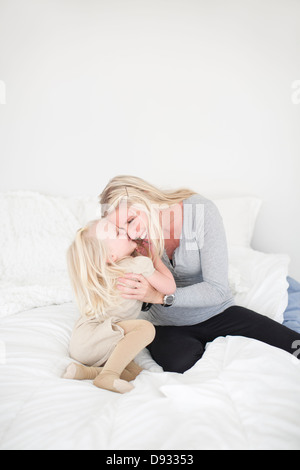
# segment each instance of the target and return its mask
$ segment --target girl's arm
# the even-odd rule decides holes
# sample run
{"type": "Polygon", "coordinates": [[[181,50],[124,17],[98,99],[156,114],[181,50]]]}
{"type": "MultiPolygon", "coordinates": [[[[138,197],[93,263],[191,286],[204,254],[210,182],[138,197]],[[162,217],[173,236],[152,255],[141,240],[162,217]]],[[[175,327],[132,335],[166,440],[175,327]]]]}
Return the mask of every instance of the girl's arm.
{"type": "Polygon", "coordinates": [[[152,260],[147,256],[139,256],[135,260],[139,264],[135,268],[135,272],[124,273],[122,277],[118,278],[117,288],[121,291],[123,298],[139,300],[149,303],[163,304],[165,295],[170,295],[174,293],[176,289],[176,283],[170,271],[158,256],[153,256],[152,260]]]}
{"type": "Polygon", "coordinates": [[[159,292],[166,295],[169,295],[174,293],[176,289],[176,284],[172,274],[159,257],[157,256],[153,262],[154,267],[155,271],[151,276],[147,277],[147,281],[159,292]]]}

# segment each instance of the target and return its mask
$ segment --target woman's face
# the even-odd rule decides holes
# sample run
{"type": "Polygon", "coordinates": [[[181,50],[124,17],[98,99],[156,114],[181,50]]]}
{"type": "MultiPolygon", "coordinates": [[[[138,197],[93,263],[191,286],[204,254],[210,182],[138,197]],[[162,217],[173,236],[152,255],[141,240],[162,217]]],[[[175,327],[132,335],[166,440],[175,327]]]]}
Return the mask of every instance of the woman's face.
{"type": "Polygon", "coordinates": [[[110,222],[114,224],[120,229],[125,231],[127,235],[131,240],[144,239],[148,238],[148,219],[146,214],[139,205],[130,205],[126,202],[121,202],[115,211],[114,211],[106,217],[110,222]]]}
{"type": "Polygon", "coordinates": [[[137,247],[137,243],[129,238],[124,230],[120,229],[115,225],[105,218],[102,218],[97,224],[95,228],[96,230],[96,237],[101,240],[106,245],[109,255],[110,259],[115,262],[124,257],[130,256],[137,247]]]}

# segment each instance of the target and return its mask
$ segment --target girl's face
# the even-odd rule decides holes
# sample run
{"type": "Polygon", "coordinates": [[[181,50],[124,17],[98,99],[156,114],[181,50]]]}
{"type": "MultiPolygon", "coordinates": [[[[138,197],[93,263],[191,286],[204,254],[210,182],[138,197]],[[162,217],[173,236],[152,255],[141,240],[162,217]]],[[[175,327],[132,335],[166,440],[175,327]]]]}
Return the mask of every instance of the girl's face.
{"type": "Polygon", "coordinates": [[[121,202],[115,211],[114,211],[106,217],[113,224],[115,224],[118,229],[125,231],[129,239],[133,240],[142,239],[142,240],[148,238],[148,219],[146,213],[137,206],[133,205],[129,205],[125,202],[121,202]]]}
{"type": "Polygon", "coordinates": [[[124,230],[120,229],[106,218],[102,218],[97,224],[96,229],[96,237],[104,242],[108,250],[110,259],[115,262],[120,259],[126,256],[129,256],[133,253],[137,246],[137,243],[129,238],[124,230]]]}

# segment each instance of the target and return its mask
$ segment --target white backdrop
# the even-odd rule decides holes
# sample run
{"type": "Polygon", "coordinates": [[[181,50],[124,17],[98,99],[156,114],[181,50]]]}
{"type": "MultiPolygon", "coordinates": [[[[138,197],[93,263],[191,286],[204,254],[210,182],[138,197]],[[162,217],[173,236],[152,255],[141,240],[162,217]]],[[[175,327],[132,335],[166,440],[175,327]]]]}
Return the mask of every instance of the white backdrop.
{"type": "Polygon", "coordinates": [[[299,218],[300,188],[300,102],[295,95],[300,77],[300,1],[290,0],[0,0],[0,80],[1,84],[0,117],[0,190],[29,189],[48,194],[67,195],[97,195],[110,178],[118,174],[135,174],[163,188],[187,186],[207,196],[226,195],[250,195],[260,197],[263,201],[253,241],[253,248],[266,252],[287,253],[291,256],[290,275],[300,280],[300,222],[299,218]]]}

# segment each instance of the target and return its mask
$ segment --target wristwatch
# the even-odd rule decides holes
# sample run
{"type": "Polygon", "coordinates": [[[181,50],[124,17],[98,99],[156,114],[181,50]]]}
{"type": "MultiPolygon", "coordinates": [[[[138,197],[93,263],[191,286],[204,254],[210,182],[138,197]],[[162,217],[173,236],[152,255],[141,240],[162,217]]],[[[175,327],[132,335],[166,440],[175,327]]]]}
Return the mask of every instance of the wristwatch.
{"type": "Polygon", "coordinates": [[[151,307],[152,305],[151,303],[147,303],[143,302],[142,309],[140,309],[144,312],[148,311],[151,307]]]}
{"type": "Polygon", "coordinates": [[[164,301],[163,306],[165,307],[169,307],[173,305],[175,297],[175,294],[170,294],[172,295],[165,295],[164,297],[164,301]]]}

